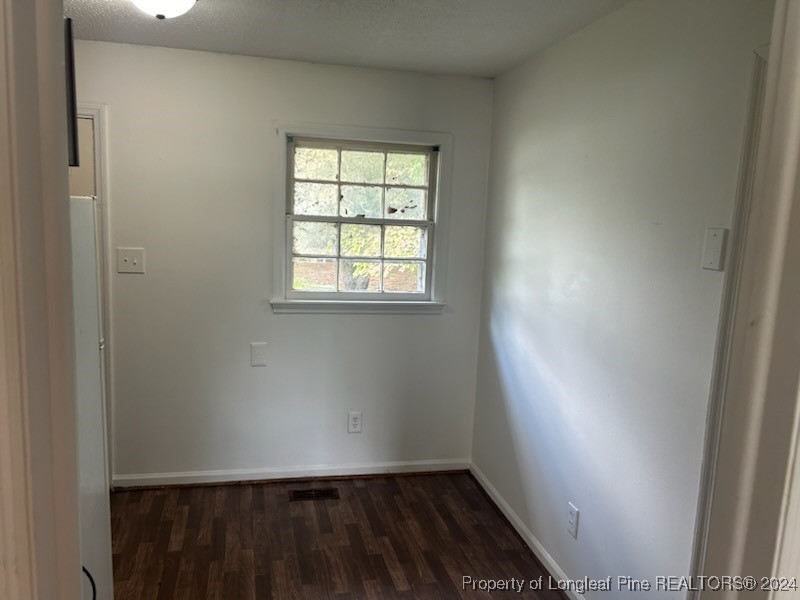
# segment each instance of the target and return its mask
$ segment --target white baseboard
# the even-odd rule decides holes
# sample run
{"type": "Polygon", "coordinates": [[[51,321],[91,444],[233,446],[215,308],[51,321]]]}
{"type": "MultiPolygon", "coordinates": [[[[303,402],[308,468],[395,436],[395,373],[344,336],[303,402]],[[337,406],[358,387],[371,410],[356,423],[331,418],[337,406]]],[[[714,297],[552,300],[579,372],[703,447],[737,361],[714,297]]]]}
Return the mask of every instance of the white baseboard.
{"type": "Polygon", "coordinates": [[[217,470],[178,472],[113,475],[113,487],[118,488],[144,486],[175,485],[201,483],[221,483],[241,481],[312,477],[383,474],[456,470],[465,470],[470,468],[471,460],[465,459],[450,459],[388,462],[348,465],[320,465],[277,468],[217,470]]]}
{"type": "MultiPolygon", "coordinates": [[[[555,579],[564,581],[570,579],[515,512],[482,472],[475,464],[471,464],[469,469],[479,483],[509,521],[517,532],[531,549],[542,564],[555,579]]],[[[585,600],[583,595],[571,590],[565,590],[566,595],[573,600],[585,600]]]]}

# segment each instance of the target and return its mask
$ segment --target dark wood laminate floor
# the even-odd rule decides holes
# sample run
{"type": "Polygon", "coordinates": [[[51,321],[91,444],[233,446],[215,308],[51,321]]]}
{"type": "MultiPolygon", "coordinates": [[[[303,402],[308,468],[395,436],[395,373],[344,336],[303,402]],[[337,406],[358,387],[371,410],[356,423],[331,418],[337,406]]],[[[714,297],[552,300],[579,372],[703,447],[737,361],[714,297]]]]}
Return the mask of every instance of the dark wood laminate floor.
{"type": "Polygon", "coordinates": [[[547,575],[529,550],[480,489],[469,474],[461,473],[336,480],[332,482],[281,482],[226,486],[174,488],[115,492],[112,496],[112,517],[115,600],[168,599],[334,599],[387,598],[432,599],[461,598],[524,598],[540,600],[562,600],[555,591],[515,593],[462,590],[462,576],[495,580],[522,579],[528,581],[547,575]],[[340,500],[288,501],[289,489],[337,486],[340,500]]]}

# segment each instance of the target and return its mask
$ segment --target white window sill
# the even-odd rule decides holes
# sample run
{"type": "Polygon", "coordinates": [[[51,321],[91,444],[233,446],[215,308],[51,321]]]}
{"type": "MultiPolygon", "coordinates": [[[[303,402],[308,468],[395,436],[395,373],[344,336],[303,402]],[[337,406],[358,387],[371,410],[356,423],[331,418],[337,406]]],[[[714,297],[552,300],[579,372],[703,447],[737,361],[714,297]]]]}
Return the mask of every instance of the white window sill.
{"type": "Polygon", "coordinates": [[[316,300],[274,299],[270,301],[274,313],[307,313],[330,314],[441,314],[446,305],[444,302],[426,301],[388,301],[376,300],[368,301],[316,300]]]}

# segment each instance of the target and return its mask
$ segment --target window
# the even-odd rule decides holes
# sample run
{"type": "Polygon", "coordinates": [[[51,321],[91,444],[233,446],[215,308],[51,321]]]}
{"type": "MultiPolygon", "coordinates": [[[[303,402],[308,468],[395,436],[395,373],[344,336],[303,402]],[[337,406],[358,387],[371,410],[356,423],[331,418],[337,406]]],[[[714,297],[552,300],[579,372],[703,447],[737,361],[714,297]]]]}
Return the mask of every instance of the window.
{"type": "Polygon", "coordinates": [[[440,146],[430,144],[384,143],[291,135],[285,135],[286,173],[283,298],[271,303],[284,307],[311,302],[317,307],[338,304],[341,311],[354,305],[437,305],[433,300],[438,199],[440,146]]]}

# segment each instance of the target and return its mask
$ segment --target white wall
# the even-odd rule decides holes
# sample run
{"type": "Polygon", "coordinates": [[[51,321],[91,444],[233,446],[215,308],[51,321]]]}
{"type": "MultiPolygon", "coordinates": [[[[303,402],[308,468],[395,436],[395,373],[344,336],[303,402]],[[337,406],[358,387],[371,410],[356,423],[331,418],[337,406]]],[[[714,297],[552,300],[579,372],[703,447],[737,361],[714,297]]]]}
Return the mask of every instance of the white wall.
{"type": "MultiPolygon", "coordinates": [[[[111,275],[114,420],[113,462],[117,483],[144,481],[143,475],[205,471],[294,469],[308,466],[420,461],[467,461],[470,456],[490,130],[492,87],[488,80],[420,75],[105,43],[77,43],[78,100],[108,105],[110,245],[146,247],[146,276],[111,275]],[[274,120],[328,124],[452,132],[455,148],[446,296],[449,307],[444,315],[273,315],[269,306],[273,263],[274,120]],[[249,342],[269,342],[269,367],[249,367],[249,342]],[[363,434],[346,434],[347,410],[363,409],[363,434]]],[[[211,474],[211,478],[241,478],[245,473],[211,474]]]]}
{"type": "MultiPolygon", "coordinates": [[[[492,168],[473,454],[475,464],[569,577],[620,575],[655,580],[657,575],[686,575],[690,561],[708,398],[724,274],[699,269],[705,227],[731,225],[753,50],[768,41],[772,6],[767,0],[639,0],[596,23],[496,80],[492,168]],[[571,500],[581,509],[578,540],[566,532],[567,502],[571,500]]],[[[620,596],[589,592],[588,598],[620,596]]]]}

